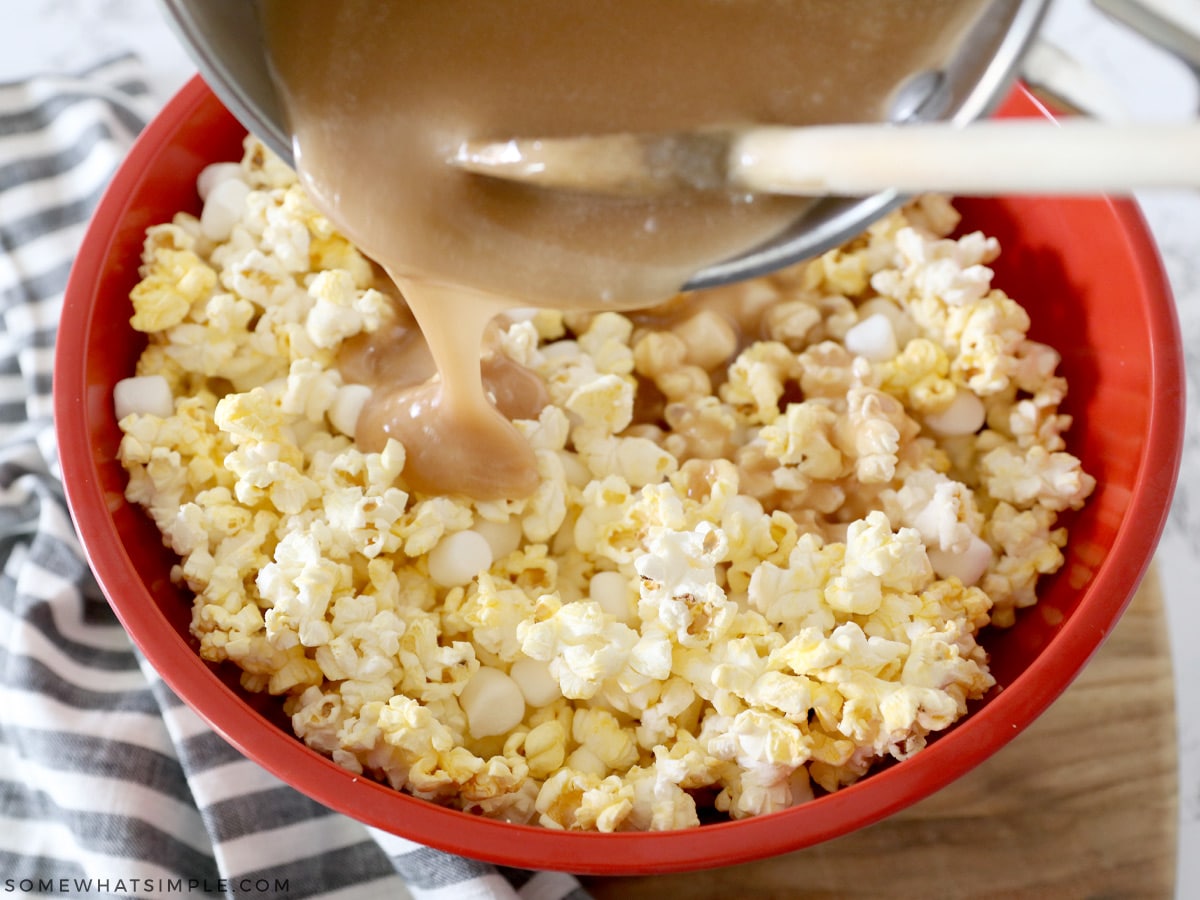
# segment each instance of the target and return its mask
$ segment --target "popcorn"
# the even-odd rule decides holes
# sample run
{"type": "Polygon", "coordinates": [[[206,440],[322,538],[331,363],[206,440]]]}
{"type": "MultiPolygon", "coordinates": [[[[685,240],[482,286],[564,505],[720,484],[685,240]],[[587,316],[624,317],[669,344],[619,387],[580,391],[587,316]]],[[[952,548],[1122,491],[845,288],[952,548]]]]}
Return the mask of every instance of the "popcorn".
{"type": "Polygon", "coordinates": [[[175,249],[157,245],[153,230],[147,236],[143,264],[139,271],[141,279],[130,295],[135,311],[130,323],[135,330],[150,333],[164,330],[180,323],[185,319],[193,305],[206,301],[215,289],[218,275],[192,249],[175,249]]]}
{"type": "Polygon", "coordinates": [[[624,669],[638,637],[637,632],[607,616],[596,602],[580,601],[560,606],[551,616],[541,621],[524,621],[517,626],[517,634],[524,654],[532,659],[551,663],[548,670],[558,682],[563,696],[572,699],[587,699],[595,695],[604,680],[617,675],[624,669]]]}
{"type": "Polygon", "coordinates": [[[895,491],[886,491],[880,496],[884,511],[901,525],[914,528],[919,532],[927,550],[954,553],[964,553],[979,535],[984,521],[983,515],[978,511],[974,495],[968,487],[938,472],[930,470],[919,470],[910,474],[903,487],[895,491]]]}
{"type": "MultiPolygon", "coordinates": [[[[538,823],[545,827],[559,830],[582,829],[585,823],[595,826],[598,816],[594,812],[581,821],[578,817],[584,806],[584,798],[588,791],[600,791],[599,797],[605,797],[599,777],[564,767],[545,780],[538,794],[536,808],[539,814],[538,823]]],[[[593,810],[598,804],[597,799],[592,799],[589,805],[593,810]]]]}
{"type": "Polygon", "coordinates": [[[969,388],[980,395],[997,392],[1006,387],[1017,366],[1016,355],[1029,325],[1028,315],[1017,303],[999,292],[993,292],[977,303],[953,310],[947,326],[947,333],[958,335],[959,351],[951,367],[952,374],[958,375],[969,388]]]}
{"type": "Polygon", "coordinates": [[[729,368],[727,381],[721,388],[721,399],[732,406],[754,424],[770,424],[780,415],[779,404],[787,382],[796,378],[800,367],[796,357],[785,345],[771,342],[758,342],[743,351],[729,368]]]}
{"type": "Polygon", "coordinates": [[[881,387],[902,399],[906,406],[928,415],[944,414],[958,392],[954,382],[949,378],[950,360],[945,350],[931,339],[919,336],[909,340],[899,354],[879,367],[881,387]]]}
{"type": "Polygon", "coordinates": [[[524,736],[523,749],[531,776],[543,781],[562,768],[565,758],[566,735],[560,722],[552,720],[542,723],[531,730],[524,736]]]}
{"type": "Polygon", "coordinates": [[[1069,454],[1061,452],[1049,452],[1041,446],[1032,446],[1025,454],[1010,446],[1001,446],[989,452],[979,461],[989,492],[997,499],[1010,502],[1019,507],[1028,507],[1035,503],[1055,511],[1080,508],[1094,487],[1094,479],[1082,471],[1079,460],[1069,454]]]}
{"type": "Polygon", "coordinates": [[[673,830],[696,827],[700,825],[694,798],[675,783],[657,774],[656,767],[648,770],[637,768],[631,769],[625,781],[633,787],[632,807],[626,820],[630,828],[641,830],[673,830]]]}
{"type": "Polygon", "coordinates": [[[314,301],[305,320],[305,331],[316,347],[325,348],[336,347],[344,339],[362,331],[376,329],[386,312],[387,300],[380,292],[373,289],[358,291],[353,275],[343,270],[326,270],[316,275],[308,284],[308,291],[314,301]]]}
{"type": "Polygon", "coordinates": [[[765,319],[766,333],[770,340],[784,344],[791,350],[801,350],[810,343],[810,337],[824,322],[824,317],[820,308],[806,299],[792,300],[781,299],[766,312],[765,319]]]}
{"type": "Polygon", "coordinates": [[[703,521],[695,531],[681,532],[658,530],[647,541],[647,553],[635,560],[635,568],[641,579],[641,596],[637,611],[643,623],[658,623],[679,646],[694,647],[714,643],[723,637],[737,611],[737,605],[728,599],[722,587],[717,582],[715,566],[727,556],[728,542],[723,532],[703,521]]]}
{"type": "Polygon", "coordinates": [[[733,357],[738,347],[738,335],[734,326],[727,318],[712,310],[701,310],[679,324],[676,332],[683,340],[687,348],[686,361],[707,371],[713,371],[733,357]]]}
{"type": "Polygon", "coordinates": [[[603,434],[615,434],[625,429],[632,421],[633,389],[629,382],[615,375],[600,374],[587,383],[576,388],[564,403],[565,409],[576,415],[587,429],[603,434]]]}
{"type": "Polygon", "coordinates": [[[836,445],[834,432],[839,417],[834,409],[815,400],[788,404],[787,411],[772,424],[765,427],[758,433],[766,454],[807,479],[840,479],[847,464],[840,449],[836,445]]]}
{"type": "Polygon", "coordinates": [[[799,727],[776,717],[756,710],[745,710],[727,722],[722,722],[708,745],[716,757],[735,761],[739,768],[738,775],[717,798],[717,808],[736,818],[776,811],[791,806],[790,775],[809,758],[809,741],[799,727]]]}
{"type": "Polygon", "coordinates": [[[634,354],[629,344],[633,333],[633,324],[627,317],[611,312],[604,312],[593,317],[586,330],[578,337],[579,348],[591,359],[597,372],[606,375],[629,376],[635,367],[634,354]]]}
{"type": "Polygon", "coordinates": [[[639,760],[639,751],[633,736],[610,711],[598,708],[578,710],[572,721],[572,738],[581,747],[587,748],[608,770],[625,771],[639,760]]]}
{"type": "Polygon", "coordinates": [[[292,298],[300,289],[282,263],[274,255],[268,255],[257,249],[253,249],[225,265],[220,280],[221,285],[230,293],[248,300],[261,309],[276,308],[286,308],[291,305],[292,298]]]}
{"type": "Polygon", "coordinates": [[[945,198],[926,197],[876,222],[856,241],[796,268],[672,301],[650,315],[516,310],[499,319],[493,348],[542,379],[551,403],[515,425],[533,450],[540,485],[530,497],[482,502],[410,491],[400,441],[368,454],[354,444],[357,420],[373,389],[345,378],[337,363],[344,342],[383,327],[393,311],[370,263],[315,210],[290,170],[250,137],[241,162],[207,167],[198,184],[205,211],[148,229],[132,323],[149,337],[135,374],[114,391],[129,500],[144,507],[181,560],[173,576],[194,595],[191,629],[203,658],[239,665],[244,689],[279,694],[296,735],[349,770],[470,813],[557,829],[609,831],[698,827],[697,796],[734,819],[781,810],[859,780],[878,759],[909,757],[994,686],[977,634],[989,623],[1003,628],[1036,599],[1037,579],[1060,568],[1066,535],[1056,516],[1083,503],[1096,484],[1067,451],[1058,353],[1027,338],[1029,316],[991,283],[996,242],[977,233],[949,240],[958,216],[945,198]]]}
{"type": "Polygon", "coordinates": [[[851,355],[842,344],[831,341],[822,341],[807,348],[796,357],[799,368],[799,383],[802,393],[809,398],[819,398],[838,406],[844,401],[847,393],[852,387],[865,385],[868,378],[873,378],[873,371],[867,361],[851,355]]]}
{"type": "Polygon", "coordinates": [[[825,545],[812,534],[801,536],[783,567],[766,561],[755,568],[749,582],[747,598],[750,607],[760,613],[783,635],[791,636],[804,629],[812,628],[824,633],[832,630],[837,620],[833,610],[824,601],[824,590],[834,571],[841,567],[846,548],[841,544],[825,545]]]}
{"type": "Polygon", "coordinates": [[[701,366],[687,363],[688,349],[682,337],[671,332],[653,331],[641,338],[633,348],[636,371],[651,380],[667,400],[677,401],[711,394],[711,382],[707,372],[701,366]]]}
{"type": "Polygon", "coordinates": [[[855,474],[859,481],[865,484],[890,482],[894,476],[902,447],[918,433],[918,426],[906,415],[900,402],[887,393],[872,388],[854,386],[846,394],[847,411],[838,424],[837,436],[839,445],[848,458],[854,460],[855,474]]]}
{"type": "Polygon", "coordinates": [[[981,578],[980,585],[997,604],[992,616],[993,623],[1003,626],[1011,625],[1015,620],[1015,609],[1031,606],[1037,601],[1035,588],[1038,576],[1059,570],[1063,561],[1061,549],[1066,543],[1066,529],[1053,528],[1054,510],[1040,505],[1027,510],[1021,510],[1008,503],[1000,502],[986,525],[985,536],[991,545],[999,547],[999,556],[981,578]]]}
{"type": "MultiPolygon", "coordinates": [[[[469,634],[476,647],[506,662],[535,661],[521,657],[521,641],[517,635],[517,627],[533,615],[535,599],[530,597],[527,591],[483,570],[474,584],[468,584],[466,589],[447,595],[443,615],[443,629],[454,634],[469,634]]],[[[526,691],[525,681],[531,684],[537,678],[531,671],[526,679],[518,679],[518,684],[526,691]]],[[[545,690],[529,687],[541,695],[545,690]]],[[[549,668],[545,667],[546,677],[550,679],[549,668]]]]}

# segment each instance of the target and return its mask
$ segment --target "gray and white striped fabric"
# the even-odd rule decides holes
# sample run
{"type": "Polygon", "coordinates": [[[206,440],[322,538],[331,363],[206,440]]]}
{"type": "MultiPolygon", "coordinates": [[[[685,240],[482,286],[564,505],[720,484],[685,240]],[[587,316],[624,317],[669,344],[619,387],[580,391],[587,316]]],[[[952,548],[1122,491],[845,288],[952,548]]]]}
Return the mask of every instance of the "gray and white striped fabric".
{"type": "Polygon", "coordinates": [[[238,754],[177,698],[135,651],[92,579],[67,514],[58,473],[51,414],[52,357],[63,291],[70,265],[92,209],[119,160],[153,108],[138,60],[125,56],[75,76],[47,75],[0,88],[0,574],[0,895],[177,897],[192,895],[321,897],[512,898],[559,900],[586,896],[573,876],[502,869],[436,851],[365,827],[306,798],[238,754]]]}

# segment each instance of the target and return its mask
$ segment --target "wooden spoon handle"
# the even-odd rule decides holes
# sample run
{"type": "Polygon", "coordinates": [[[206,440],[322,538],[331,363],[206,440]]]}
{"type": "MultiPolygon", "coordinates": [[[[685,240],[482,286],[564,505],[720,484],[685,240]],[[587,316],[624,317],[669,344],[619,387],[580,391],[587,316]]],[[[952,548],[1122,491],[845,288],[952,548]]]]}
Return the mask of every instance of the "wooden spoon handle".
{"type": "Polygon", "coordinates": [[[728,190],[753,193],[859,196],[895,188],[904,194],[931,191],[973,195],[1037,193],[1069,194],[1124,193],[1143,188],[1200,186],[1200,124],[1113,125],[1091,121],[989,120],[964,126],[942,123],[900,125],[770,126],[742,130],[652,135],[619,134],[464,144],[450,163],[479,174],[563,190],[643,196],[686,190],[728,190]]]}
{"type": "Polygon", "coordinates": [[[1200,128],[1199,124],[1116,126],[1079,119],[1056,124],[1037,121],[993,120],[960,127],[938,124],[895,126],[825,126],[809,128],[758,128],[739,134],[732,139],[728,177],[752,192],[817,195],[829,194],[860,195],[893,188],[905,193],[929,191],[976,195],[1032,193],[1074,194],[1123,193],[1142,188],[1200,186],[1200,128]]]}

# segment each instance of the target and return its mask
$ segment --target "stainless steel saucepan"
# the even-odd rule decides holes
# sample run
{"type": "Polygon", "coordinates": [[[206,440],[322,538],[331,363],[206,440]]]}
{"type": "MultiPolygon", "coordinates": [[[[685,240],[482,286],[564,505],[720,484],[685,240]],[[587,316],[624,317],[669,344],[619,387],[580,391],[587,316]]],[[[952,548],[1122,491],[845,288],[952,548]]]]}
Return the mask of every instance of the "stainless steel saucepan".
{"type": "MultiPolygon", "coordinates": [[[[987,114],[1006,94],[1023,54],[1037,30],[1050,0],[990,0],[941,69],[921,73],[896,88],[890,112],[891,121],[950,121],[964,124],[987,114]]],[[[243,0],[162,0],[169,19],[187,47],[203,77],[226,106],[248,128],[284,159],[292,159],[291,142],[267,63],[254,3],[243,0]]],[[[685,286],[691,290],[754,277],[826,251],[859,233],[871,222],[903,203],[906,197],[895,189],[862,197],[828,198],[818,202],[782,233],[751,251],[701,270],[685,286]]]]}

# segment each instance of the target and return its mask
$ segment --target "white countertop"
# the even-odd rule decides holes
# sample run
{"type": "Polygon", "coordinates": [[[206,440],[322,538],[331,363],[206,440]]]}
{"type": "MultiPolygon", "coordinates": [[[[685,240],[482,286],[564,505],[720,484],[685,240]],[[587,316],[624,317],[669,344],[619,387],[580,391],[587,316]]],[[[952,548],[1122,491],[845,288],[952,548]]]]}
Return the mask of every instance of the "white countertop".
{"type": "MultiPolygon", "coordinates": [[[[1178,898],[1200,897],[1200,806],[1200,655],[1190,641],[1200,634],[1200,603],[1196,603],[1200,574],[1200,191],[1172,192],[1139,195],[1143,211],[1158,242],[1176,296],[1183,335],[1190,391],[1184,462],[1177,494],[1157,556],[1164,583],[1176,678],[1180,759],[1180,838],[1178,898]]],[[[195,70],[160,16],[154,0],[29,0],[5,5],[5,27],[0,30],[0,81],[17,79],[37,71],[73,69],[127,50],[138,52],[148,66],[156,98],[164,102],[195,70]]],[[[1072,76],[1107,114],[1135,120],[1182,120],[1200,116],[1200,88],[1186,67],[1095,12],[1086,0],[1056,0],[1042,34],[1079,66],[1072,76]]],[[[1154,0],[1155,7],[1179,12],[1181,21],[1200,21],[1200,0],[1154,0]]],[[[1074,65],[1051,59],[1049,65],[1074,69],[1074,65]]]]}

